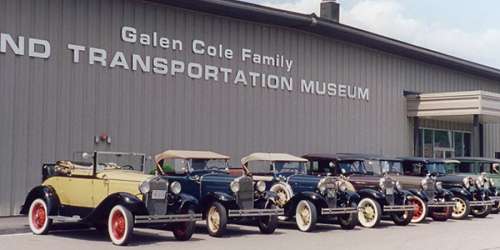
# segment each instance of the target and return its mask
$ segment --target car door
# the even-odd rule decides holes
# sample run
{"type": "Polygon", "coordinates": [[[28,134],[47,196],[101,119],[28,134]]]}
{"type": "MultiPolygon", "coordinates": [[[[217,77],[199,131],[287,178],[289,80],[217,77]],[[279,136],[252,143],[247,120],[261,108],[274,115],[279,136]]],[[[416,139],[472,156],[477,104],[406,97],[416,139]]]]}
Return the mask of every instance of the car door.
{"type": "Polygon", "coordinates": [[[88,177],[73,176],[69,177],[61,177],[56,181],[56,185],[53,186],[57,193],[59,199],[61,203],[65,208],[63,212],[64,216],[72,216],[77,215],[83,218],[89,214],[93,206],[92,199],[92,187],[93,177],[88,177]]]}

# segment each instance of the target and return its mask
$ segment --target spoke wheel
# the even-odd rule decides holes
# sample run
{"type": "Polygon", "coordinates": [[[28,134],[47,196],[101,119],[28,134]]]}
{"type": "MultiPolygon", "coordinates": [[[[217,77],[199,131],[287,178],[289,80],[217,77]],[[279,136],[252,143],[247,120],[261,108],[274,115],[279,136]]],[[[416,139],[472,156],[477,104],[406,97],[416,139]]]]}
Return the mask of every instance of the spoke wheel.
{"type": "Polygon", "coordinates": [[[214,202],[208,209],[206,215],[208,234],[214,237],[222,237],[225,232],[227,224],[227,215],[226,210],[224,206],[218,202],[214,202]]]}
{"type": "Polygon", "coordinates": [[[415,206],[416,209],[414,210],[413,215],[411,221],[413,223],[419,223],[425,220],[427,213],[427,207],[424,201],[418,197],[414,196],[416,197],[409,198],[409,205],[411,205],[415,206]]]}
{"type": "Polygon", "coordinates": [[[492,208],[492,206],[484,206],[480,207],[474,207],[471,212],[472,215],[477,218],[484,218],[488,216],[491,212],[492,208]]]}
{"type": "Polygon", "coordinates": [[[469,215],[470,211],[470,207],[469,202],[465,199],[461,197],[454,197],[455,205],[453,208],[452,217],[454,219],[464,219],[469,215]]]}
{"type": "Polygon", "coordinates": [[[315,227],[317,222],[317,212],[316,207],[312,202],[305,200],[301,200],[297,205],[295,218],[296,216],[296,223],[300,231],[307,232],[313,231],[315,227]]]}
{"type": "Polygon", "coordinates": [[[358,216],[358,220],[361,225],[361,226],[365,227],[370,228],[376,227],[379,223],[381,219],[381,208],[379,204],[374,200],[369,198],[365,198],[360,201],[358,208],[359,208],[358,216]]]}
{"type": "Polygon", "coordinates": [[[28,216],[29,220],[29,226],[32,232],[37,235],[42,235],[48,233],[52,222],[49,218],[47,205],[44,199],[37,199],[32,202],[30,207],[28,216]]]}
{"type": "Polygon", "coordinates": [[[126,208],[120,205],[116,205],[111,211],[109,215],[108,222],[108,232],[111,240],[113,244],[118,245],[126,245],[129,241],[133,232],[133,226],[134,228],[133,220],[133,216],[130,211],[126,208]]]}

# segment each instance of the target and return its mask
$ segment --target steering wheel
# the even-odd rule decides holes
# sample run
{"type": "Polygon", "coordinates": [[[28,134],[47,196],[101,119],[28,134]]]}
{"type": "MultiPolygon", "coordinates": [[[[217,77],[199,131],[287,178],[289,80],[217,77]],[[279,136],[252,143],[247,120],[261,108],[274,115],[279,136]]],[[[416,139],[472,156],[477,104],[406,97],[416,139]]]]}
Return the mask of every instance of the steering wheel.
{"type": "Polygon", "coordinates": [[[122,168],[120,169],[134,170],[136,169],[131,165],[125,165],[120,167],[122,168]]]}

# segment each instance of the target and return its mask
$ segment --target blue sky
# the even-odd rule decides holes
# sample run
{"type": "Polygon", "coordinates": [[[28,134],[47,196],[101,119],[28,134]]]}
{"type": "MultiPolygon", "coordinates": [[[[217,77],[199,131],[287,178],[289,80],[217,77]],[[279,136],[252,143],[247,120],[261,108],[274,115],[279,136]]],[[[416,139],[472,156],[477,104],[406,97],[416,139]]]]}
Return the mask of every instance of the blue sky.
{"type": "MultiPolygon", "coordinates": [[[[456,0],[340,0],[341,6],[341,19],[342,23],[390,37],[462,58],[493,67],[500,68],[500,15],[496,13],[500,10],[500,0],[480,0],[476,1],[456,0]]],[[[318,12],[321,0],[245,0],[245,1],[303,13],[318,12]]]]}

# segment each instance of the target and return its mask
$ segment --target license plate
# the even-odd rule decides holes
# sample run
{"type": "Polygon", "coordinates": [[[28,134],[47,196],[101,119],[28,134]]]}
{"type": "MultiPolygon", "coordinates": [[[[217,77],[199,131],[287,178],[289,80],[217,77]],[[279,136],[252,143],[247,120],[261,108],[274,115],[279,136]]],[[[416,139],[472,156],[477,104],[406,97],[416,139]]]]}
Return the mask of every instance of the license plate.
{"type": "Polygon", "coordinates": [[[152,199],[165,199],[166,195],[166,190],[153,190],[152,193],[152,199]]]}
{"type": "Polygon", "coordinates": [[[393,195],[394,193],[394,189],[387,189],[386,192],[387,195],[393,195]]]}

